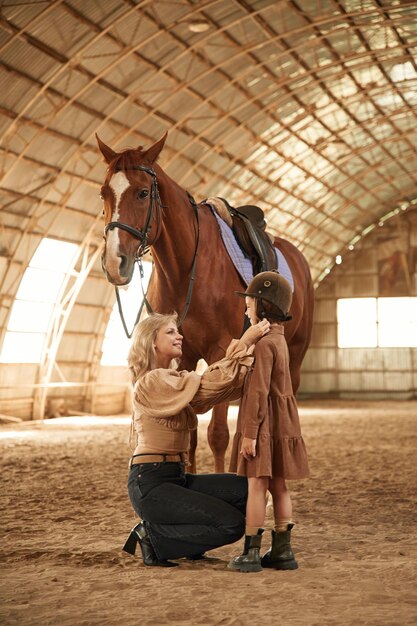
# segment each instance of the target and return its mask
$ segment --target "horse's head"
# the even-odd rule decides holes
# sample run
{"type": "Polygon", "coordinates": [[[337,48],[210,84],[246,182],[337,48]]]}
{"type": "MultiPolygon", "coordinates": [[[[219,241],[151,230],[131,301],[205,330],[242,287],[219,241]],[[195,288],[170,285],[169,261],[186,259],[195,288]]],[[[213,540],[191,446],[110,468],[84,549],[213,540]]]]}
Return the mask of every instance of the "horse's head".
{"type": "Polygon", "coordinates": [[[105,246],[102,258],[102,267],[110,283],[117,285],[124,285],[129,283],[132,277],[135,260],[143,254],[158,238],[161,222],[161,207],[154,165],[164,145],[166,138],[166,133],[162,138],[144,152],[141,148],[124,150],[119,153],[115,152],[96,136],[99,148],[108,166],[107,174],[101,190],[101,197],[104,203],[105,235],[105,246]]]}

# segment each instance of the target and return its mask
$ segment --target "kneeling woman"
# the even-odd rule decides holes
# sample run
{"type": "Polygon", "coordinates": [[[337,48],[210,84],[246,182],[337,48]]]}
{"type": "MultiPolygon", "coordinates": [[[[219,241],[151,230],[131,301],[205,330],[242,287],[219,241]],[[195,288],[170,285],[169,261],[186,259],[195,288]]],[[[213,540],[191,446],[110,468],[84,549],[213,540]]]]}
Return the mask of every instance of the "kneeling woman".
{"type": "Polygon", "coordinates": [[[135,329],[128,360],[134,386],[134,402],[133,425],[138,440],[130,465],[128,484],[129,496],[133,507],[142,520],[132,531],[124,547],[125,551],[134,554],[138,542],[145,565],[170,567],[176,565],[168,560],[184,557],[197,558],[207,551],[236,541],[243,535],[245,528],[245,508],[247,496],[247,478],[227,474],[213,474],[201,475],[185,473],[185,465],[191,430],[198,428],[195,412],[204,413],[214,405],[239,397],[245,376],[253,360],[251,356],[254,343],[269,331],[269,322],[265,320],[249,328],[239,340],[232,340],[223,359],[212,365],[200,376],[196,372],[180,371],[176,369],[182,353],[182,335],[178,332],[176,315],[154,314],[141,322],[135,329]]]}

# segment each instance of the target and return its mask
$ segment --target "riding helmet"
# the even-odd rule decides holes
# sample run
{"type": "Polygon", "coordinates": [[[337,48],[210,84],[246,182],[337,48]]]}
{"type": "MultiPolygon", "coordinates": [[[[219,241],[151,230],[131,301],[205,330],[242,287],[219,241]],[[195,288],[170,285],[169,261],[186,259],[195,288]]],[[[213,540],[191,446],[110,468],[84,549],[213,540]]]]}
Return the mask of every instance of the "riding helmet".
{"type": "Polygon", "coordinates": [[[238,296],[246,297],[246,296],[264,300],[279,308],[282,312],[286,320],[291,319],[288,314],[292,301],[292,290],[288,281],[276,270],[272,270],[259,273],[253,277],[245,292],[235,292],[238,296]]]}

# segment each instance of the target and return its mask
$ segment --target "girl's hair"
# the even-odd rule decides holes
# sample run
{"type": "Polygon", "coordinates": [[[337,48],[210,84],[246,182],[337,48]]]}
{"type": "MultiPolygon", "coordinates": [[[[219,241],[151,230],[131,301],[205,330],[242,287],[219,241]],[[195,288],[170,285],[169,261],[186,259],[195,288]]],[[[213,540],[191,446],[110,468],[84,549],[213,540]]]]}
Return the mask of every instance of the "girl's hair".
{"type": "Polygon", "coordinates": [[[266,319],[271,322],[284,321],[285,317],[283,313],[279,307],[263,299],[257,299],[256,306],[256,314],[259,320],[266,319]]]}
{"type": "MultiPolygon", "coordinates": [[[[158,331],[164,326],[172,322],[177,325],[178,316],[175,312],[171,314],[163,314],[155,313],[141,321],[136,327],[133,333],[131,345],[128,356],[128,364],[133,385],[140,377],[157,367],[156,357],[154,345],[158,331]]],[[[170,366],[175,370],[178,366],[178,360],[172,360],[170,366]]]]}

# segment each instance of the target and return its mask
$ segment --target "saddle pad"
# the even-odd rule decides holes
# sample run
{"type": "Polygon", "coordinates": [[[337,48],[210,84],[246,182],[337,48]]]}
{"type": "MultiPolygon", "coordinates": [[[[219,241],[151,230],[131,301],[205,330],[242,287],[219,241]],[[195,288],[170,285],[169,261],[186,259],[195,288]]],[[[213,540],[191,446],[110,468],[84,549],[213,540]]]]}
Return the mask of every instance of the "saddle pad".
{"type": "MultiPolygon", "coordinates": [[[[236,269],[247,286],[253,277],[253,269],[250,260],[245,257],[235,238],[233,231],[229,226],[217,213],[213,206],[208,203],[205,203],[212,211],[217,221],[224,244],[229,255],[236,269]]],[[[294,283],[292,274],[284,255],[276,248],[274,248],[276,253],[278,270],[282,276],[287,279],[290,284],[293,292],[294,290],[294,283]]]]}

